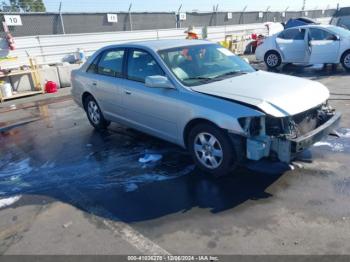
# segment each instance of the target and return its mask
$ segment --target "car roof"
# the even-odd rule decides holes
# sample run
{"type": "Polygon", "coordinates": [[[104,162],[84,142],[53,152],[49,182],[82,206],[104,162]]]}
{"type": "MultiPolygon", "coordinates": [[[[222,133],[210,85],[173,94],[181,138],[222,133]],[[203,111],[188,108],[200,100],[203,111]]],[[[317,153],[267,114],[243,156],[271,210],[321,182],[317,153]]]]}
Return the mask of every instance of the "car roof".
{"type": "Polygon", "coordinates": [[[328,28],[330,29],[334,27],[333,25],[321,24],[307,24],[309,25],[305,25],[294,27],[289,28],[287,29],[304,28],[326,28],[324,29],[328,28]]]}
{"type": "Polygon", "coordinates": [[[111,45],[104,47],[106,48],[123,47],[142,48],[146,48],[151,49],[155,51],[174,48],[178,47],[187,46],[198,45],[209,44],[213,44],[213,42],[211,42],[204,40],[196,40],[176,39],[171,39],[167,40],[157,40],[139,41],[129,42],[121,44],[111,45]]]}

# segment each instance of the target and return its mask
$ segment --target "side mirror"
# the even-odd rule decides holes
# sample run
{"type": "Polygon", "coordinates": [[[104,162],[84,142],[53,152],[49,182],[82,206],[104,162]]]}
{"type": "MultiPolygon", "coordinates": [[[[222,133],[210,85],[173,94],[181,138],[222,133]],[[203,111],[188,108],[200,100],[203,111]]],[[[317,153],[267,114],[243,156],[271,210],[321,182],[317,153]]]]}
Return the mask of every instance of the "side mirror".
{"type": "Polygon", "coordinates": [[[326,39],[328,40],[335,41],[339,41],[340,39],[341,38],[337,35],[332,35],[326,39]]]}
{"type": "Polygon", "coordinates": [[[156,75],[152,76],[147,76],[145,80],[145,85],[148,87],[156,88],[160,88],[175,89],[175,88],[173,85],[166,76],[156,75]]]}

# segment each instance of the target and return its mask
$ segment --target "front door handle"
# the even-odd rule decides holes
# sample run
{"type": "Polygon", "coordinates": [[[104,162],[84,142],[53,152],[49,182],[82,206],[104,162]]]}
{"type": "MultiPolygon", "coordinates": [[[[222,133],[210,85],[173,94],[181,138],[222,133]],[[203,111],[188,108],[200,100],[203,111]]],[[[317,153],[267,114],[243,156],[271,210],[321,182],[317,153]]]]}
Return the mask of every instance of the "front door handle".
{"type": "Polygon", "coordinates": [[[97,82],[93,82],[92,84],[93,86],[97,86],[97,82]]]}
{"type": "Polygon", "coordinates": [[[130,95],[131,95],[131,92],[129,91],[125,91],[125,94],[130,95]]]}

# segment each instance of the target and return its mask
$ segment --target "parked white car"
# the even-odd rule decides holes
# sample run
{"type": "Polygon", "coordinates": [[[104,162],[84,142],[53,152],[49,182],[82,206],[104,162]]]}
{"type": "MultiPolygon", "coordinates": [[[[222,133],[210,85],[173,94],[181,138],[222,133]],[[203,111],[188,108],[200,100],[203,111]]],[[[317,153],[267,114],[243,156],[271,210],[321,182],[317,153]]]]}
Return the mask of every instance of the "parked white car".
{"type": "Polygon", "coordinates": [[[256,50],[256,57],[258,61],[264,61],[269,69],[275,68],[279,66],[283,63],[292,63],[305,65],[320,64],[336,64],[341,63],[346,70],[350,71],[350,31],[343,28],[330,25],[306,25],[287,29],[279,33],[267,38],[260,42],[260,44],[256,50]]]}

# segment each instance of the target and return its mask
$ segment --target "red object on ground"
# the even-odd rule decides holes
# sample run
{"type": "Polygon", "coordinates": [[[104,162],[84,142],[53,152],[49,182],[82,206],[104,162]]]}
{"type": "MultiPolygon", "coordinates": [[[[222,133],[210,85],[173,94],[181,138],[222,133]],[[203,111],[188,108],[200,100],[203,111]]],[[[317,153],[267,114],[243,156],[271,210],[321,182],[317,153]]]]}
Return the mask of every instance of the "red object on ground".
{"type": "Polygon", "coordinates": [[[45,85],[45,89],[46,93],[53,93],[57,92],[57,84],[55,82],[51,81],[47,81],[45,85]]]}

